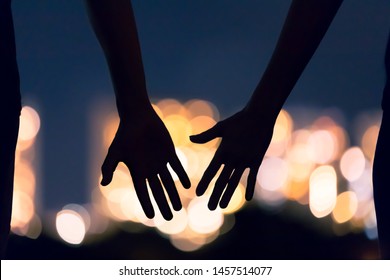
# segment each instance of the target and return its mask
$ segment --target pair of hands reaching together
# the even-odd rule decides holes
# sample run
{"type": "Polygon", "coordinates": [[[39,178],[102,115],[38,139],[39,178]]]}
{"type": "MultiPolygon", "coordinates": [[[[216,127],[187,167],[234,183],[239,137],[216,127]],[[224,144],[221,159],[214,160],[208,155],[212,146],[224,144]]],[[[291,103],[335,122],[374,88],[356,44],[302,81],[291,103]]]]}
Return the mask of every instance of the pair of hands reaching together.
{"type": "MultiPolygon", "coordinates": [[[[173,142],[163,122],[151,108],[137,118],[121,120],[117,132],[102,166],[102,172],[103,178],[101,183],[104,187],[111,182],[115,169],[119,162],[123,162],[128,168],[132,177],[136,193],[147,218],[153,218],[155,213],[148,192],[148,184],[162,215],[166,220],[170,220],[173,216],[168,200],[170,201],[173,209],[177,211],[182,208],[180,198],[171,174],[168,169],[168,163],[177,175],[183,187],[190,188],[190,180],[176,154],[173,142]]],[[[221,166],[224,166],[214,186],[208,206],[210,210],[215,210],[219,204],[222,209],[227,207],[245,169],[250,168],[247,184],[245,200],[250,200],[253,196],[258,169],[272,137],[273,121],[261,123],[254,120],[249,113],[243,110],[229,118],[220,122],[205,132],[189,137],[192,142],[202,144],[219,137],[222,139],[220,145],[197,187],[196,192],[198,196],[204,195],[211,181],[216,175],[221,166]]]]}

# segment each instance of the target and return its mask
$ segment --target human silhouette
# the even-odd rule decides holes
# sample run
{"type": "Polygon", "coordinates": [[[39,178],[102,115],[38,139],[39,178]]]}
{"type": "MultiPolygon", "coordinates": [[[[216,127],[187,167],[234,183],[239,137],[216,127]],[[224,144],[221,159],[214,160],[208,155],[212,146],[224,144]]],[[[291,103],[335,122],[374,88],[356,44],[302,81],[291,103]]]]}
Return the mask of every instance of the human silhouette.
{"type": "MultiPolygon", "coordinates": [[[[148,97],[144,72],[136,27],[130,0],[85,0],[91,23],[104,52],[109,68],[116,97],[116,101],[120,122],[117,132],[102,166],[102,173],[103,177],[101,184],[106,187],[111,181],[115,170],[119,162],[123,162],[128,168],[132,177],[135,190],[147,218],[153,218],[155,214],[148,191],[148,184],[163,217],[168,221],[173,217],[171,207],[168,202],[169,197],[173,209],[177,211],[182,208],[180,198],[171,174],[168,169],[168,163],[174,171],[185,188],[190,188],[190,181],[176,154],[173,142],[165,126],[154,110],[148,97]]],[[[15,151],[18,134],[21,100],[18,68],[16,58],[15,38],[11,8],[11,0],[0,0],[0,87],[1,91],[0,116],[1,133],[0,142],[0,204],[1,209],[0,216],[1,258],[4,258],[10,226],[12,203],[15,151]]]]}
{"type": "Polygon", "coordinates": [[[0,214],[0,242],[1,258],[3,259],[5,255],[8,236],[10,229],[11,212],[12,208],[13,184],[15,153],[19,124],[19,117],[21,110],[21,103],[19,83],[19,74],[16,59],[15,39],[11,9],[11,0],[0,0],[0,99],[0,129],[1,133],[0,140],[0,205],[1,209],[0,214]]]}
{"type": "MultiPolygon", "coordinates": [[[[223,138],[214,156],[196,188],[197,195],[203,195],[220,168],[223,164],[223,170],[219,175],[213,188],[208,206],[211,210],[216,209],[218,205],[222,208],[226,208],[234,192],[245,169],[250,169],[247,181],[245,198],[249,200],[253,197],[257,173],[262,160],[271,140],[274,126],[277,117],[282,107],[328,29],[343,0],[293,0],[271,59],[260,81],[246,106],[236,114],[220,122],[205,132],[190,137],[192,142],[203,144],[218,137],[223,138]]],[[[374,190],[374,197],[381,257],[385,259],[390,259],[390,210],[389,205],[390,193],[388,173],[390,158],[390,136],[388,114],[390,98],[390,41],[387,46],[385,62],[386,66],[387,79],[382,102],[383,116],[376,150],[373,174],[374,190]]]]}
{"type": "Polygon", "coordinates": [[[145,213],[148,218],[154,218],[154,210],[148,193],[147,182],[163,217],[167,220],[172,219],[173,215],[164,192],[165,190],[172,204],[173,209],[177,211],[183,207],[173,179],[168,169],[168,163],[178,176],[184,188],[190,188],[190,181],[176,154],[174,145],[167,129],[154,110],[148,97],[140,47],[131,2],[127,0],[85,0],[93,28],[106,56],[116,97],[116,101],[120,122],[119,126],[102,167],[103,178],[101,184],[106,187],[111,181],[118,162],[122,162],[129,168],[137,196],[145,213]]]}

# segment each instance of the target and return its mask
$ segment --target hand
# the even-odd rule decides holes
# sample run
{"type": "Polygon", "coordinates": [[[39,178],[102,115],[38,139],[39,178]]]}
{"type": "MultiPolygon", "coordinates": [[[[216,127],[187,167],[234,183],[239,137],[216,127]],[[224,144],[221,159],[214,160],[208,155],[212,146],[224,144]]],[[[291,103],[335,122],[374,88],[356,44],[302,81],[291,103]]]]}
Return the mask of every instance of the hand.
{"type": "Polygon", "coordinates": [[[251,200],[253,196],[258,170],[272,137],[274,123],[276,119],[270,118],[259,119],[258,115],[256,119],[244,109],[227,119],[217,123],[214,127],[198,135],[191,136],[190,140],[195,143],[205,143],[219,137],[223,138],[213,158],[200,181],[197,187],[196,192],[198,196],[203,195],[211,181],[218,171],[221,165],[224,165],[223,169],[216,182],[208,204],[209,210],[215,210],[219,204],[221,208],[226,208],[228,205],[234,192],[238,185],[243,173],[246,168],[250,169],[247,181],[247,185],[245,197],[247,201],[251,200]]]}
{"type": "Polygon", "coordinates": [[[171,210],[164,192],[164,188],[172,204],[173,209],[177,211],[181,209],[182,205],[173,179],[168,169],[167,164],[169,164],[178,176],[184,188],[190,188],[190,181],[175,152],[174,145],[168,131],[162,121],[154,111],[150,110],[145,114],[139,115],[133,119],[129,119],[121,120],[115,137],[110,147],[106,158],[102,166],[102,172],[103,178],[101,183],[104,187],[111,182],[114,172],[119,162],[123,162],[128,168],[132,177],[136,193],[143,209],[148,218],[153,218],[155,213],[148,193],[146,179],[162,215],[166,220],[170,220],[173,216],[171,210]]]}

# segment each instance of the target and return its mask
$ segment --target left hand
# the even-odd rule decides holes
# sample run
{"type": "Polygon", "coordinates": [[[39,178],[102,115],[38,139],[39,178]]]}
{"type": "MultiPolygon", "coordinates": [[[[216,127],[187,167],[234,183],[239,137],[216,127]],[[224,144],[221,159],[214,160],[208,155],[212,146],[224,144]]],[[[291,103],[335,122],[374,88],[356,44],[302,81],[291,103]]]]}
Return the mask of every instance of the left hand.
{"type": "Polygon", "coordinates": [[[219,204],[222,209],[227,207],[240,180],[245,169],[249,167],[250,171],[248,177],[245,197],[247,201],[251,200],[253,196],[258,170],[269,145],[272,137],[275,119],[266,117],[262,118],[256,117],[244,110],[222,121],[218,122],[215,126],[204,132],[190,137],[190,140],[195,143],[206,143],[218,137],[223,138],[213,158],[201,179],[196,190],[197,195],[200,196],[204,194],[210,183],[222,165],[224,165],[223,169],[216,182],[209,201],[208,206],[210,210],[215,210],[219,204]]]}

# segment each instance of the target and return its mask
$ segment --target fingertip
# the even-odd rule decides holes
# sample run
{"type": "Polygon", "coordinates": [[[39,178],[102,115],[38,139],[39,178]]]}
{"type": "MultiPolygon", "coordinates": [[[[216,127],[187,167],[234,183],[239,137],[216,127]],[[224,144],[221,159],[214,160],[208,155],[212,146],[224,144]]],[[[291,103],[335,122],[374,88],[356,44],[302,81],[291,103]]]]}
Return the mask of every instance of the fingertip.
{"type": "Polygon", "coordinates": [[[155,217],[155,214],[153,209],[148,209],[150,210],[144,209],[144,212],[147,218],[152,219],[155,217]]]}
{"type": "Polygon", "coordinates": [[[224,209],[227,208],[227,207],[229,203],[229,201],[227,201],[221,200],[220,205],[219,203],[220,208],[224,209]]]}
{"type": "Polygon", "coordinates": [[[208,206],[209,210],[214,211],[217,207],[218,204],[213,203],[211,200],[210,200],[208,204],[208,206]]]}
{"type": "Polygon", "coordinates": [[[103,178],[100,183],[102,187],[103,186],[104,187],[110,184],[112,180],[112,176],[111,178],[103,178]]]}
{"type": "Polygon", "coordinates": [[[196,194],[198,197],[202,196],[205,192],[206,191],[201,189],[200,190],[199,185],[196,190],[196,194]]]}
{"type": "Polygon", "coordinates": [[[168,221],[169,221],[173,219],[173,215],[170,211],[170,213],[168,213],[163,217],[168,221]]]}
{"type": "Polygon", "coordinates": [[[182,180],[184,181],[181,181],[182,184],[185,189],[189,189],[191,186],[191,182],[188,176],[185,176],[187,177],[182,180]]]}
{"type": "Polygon", "coordinates": [[[246,202],[247,201],[248,201],[252,200],[254,193],[253,192],[249,192],[247,191],[245,195],[246,202]]]}
{"type": "Polygon", "coordinates": [[[197,135],[191,135],[189,138],[191,142],[196,143],[201,143],[200,140],[199,134],[197,135]]]}
{"type": "Polygon", "coordinates": [[[172,203],[172,206],[175,211],[180,211],[182,209],[182,205],[180,201],[180,205],[179,203],[177,204],[172,203]]]}

